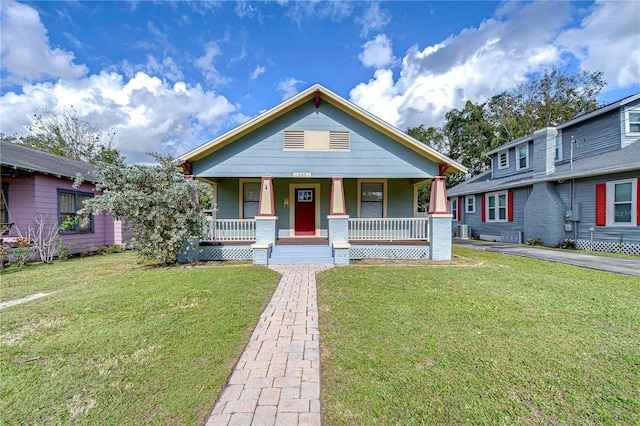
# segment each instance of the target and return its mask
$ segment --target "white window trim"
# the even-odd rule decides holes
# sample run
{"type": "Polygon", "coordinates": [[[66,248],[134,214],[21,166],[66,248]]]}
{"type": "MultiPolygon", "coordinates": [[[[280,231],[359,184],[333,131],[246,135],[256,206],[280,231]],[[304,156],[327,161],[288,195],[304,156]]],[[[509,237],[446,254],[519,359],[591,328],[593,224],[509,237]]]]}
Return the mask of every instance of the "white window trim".
{"type": "Polygon", "coordinates": [[[239,179],[239,203],[238,218],[243,219],[247,219],[243,217],[244,197],[244,193],[243,189],[244,183],[261,183],[261,179],[251,178],[253,179],[239,179]]]}
{"type": "Polygon", "coordinates": [[[467,195],[465,198],[465,213],[474,213],[476,212],[475,205],[475,195],[467,195]],[[470,200],[474,201],[472,202],[474,203],[469,203],[470,200]],[[473,207],[470,210],[469,207],[473,207]]]}
{"type": "Polygon", "coordinates": [[[515,153],[516,165],[516,169],[517,171],[527,169],[529,168],[529,148],[527,143],[526,143],[516,146],[515,153]],[[520,166],[520,163],[521,157],[519,156],[520,150],[523,146],[525,149],[525,155],[526,165],[523,167],[520,166]]]}
{"type": "Polygon", "coordinates": [[[626,179],[606,182],[606,226],[625,227],[637,227],[637,202],[638,204],[637,195],[637,179],[635,178],[626,179]],[[632,183],[631,196],[631,221],[627,223],[621,222],[615,222],[615,184],[632,183]]]}
{"type": "Polygon", "coordinates": [[[460,208],[459,197],[452,197],[450,200],[450,204],[449,208],[452,215],[452,221],[457,223],[458,219],[458,209],[460,208]],[[454,207],[454,202],[455,204],[455,210],[454,207]]]}
{"type": "Polygon", "coordinates": [[[413,186],[413,203],[414,217],[426,217],[427,213],[426,211],[424,212],[420,212],[418,211],[419,205],[418,207],[419,195],[419,188],[425,181],[420,181],[422,182],[414,183],[413,186]]]}
{"type": "Polygon", "coordinates": [[[509,150],[502,150],[497,153],[497,157],[498,169],[500,170],[509,168],[509,150]],[[506,157],[506,163],[503,167],[500,160],[500,157],[503,153],[506,157]]]}
{"type": "Polygon", "coordinates": [[[387,218],[387,187],[388,187],[387,183],[387,179],[366,178],[364,179],[357,179],[357,217],[361,219],[361,183],[366,182],[377,182],[383,184],[383,218],[387,218]]]}
{"type": "Polygon", "coordinates": [[[631,122],[630,119],[630,113],[640,113],[640,109],[634,109],[629,109],[625,111],[625,121],[624,119],[625,125],[625,134],[628,135],[640,135],[640,132],[632,132],[630,129],[631,122]]]}
{"type": "Polygon", "coordinates": [[[485,194],[485,216],[486,222],[508,222],[509,214],[509,200],[508,191],[499,191],[485,194]],[[498,201],[500,195],[505,195],[505,219],[499,219],[499,208],[498,201]],[[489,197],[496,197],[496,219],[490,219],[489,210],[490,212],[489,201],[489,197]]]}
{"type": "Polygon", "coordinates": [[[554,149],[558,154],[554,161],[559,162],[563,160],[563,142],[562,133],[563,132],[559,131],[556,137],[555,147],[554,149]]]}

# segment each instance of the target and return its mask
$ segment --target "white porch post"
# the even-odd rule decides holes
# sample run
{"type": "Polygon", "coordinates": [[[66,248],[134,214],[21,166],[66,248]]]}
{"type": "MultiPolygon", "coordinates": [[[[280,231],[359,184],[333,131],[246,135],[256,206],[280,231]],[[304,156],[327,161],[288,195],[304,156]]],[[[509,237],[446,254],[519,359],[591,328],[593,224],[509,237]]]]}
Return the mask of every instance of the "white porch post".
{"type": "Polygon", "coordinates": [[[346,213],[346,205],[345,201],[343,181],[341,176],[334,176],[332,179],[330,207],[330,213],[327,218],[328,220],[329,242],[333,249],[335,264],[342,265],[349,265],[349,259],[350,245],[348,241],[348,221],[349,217],[346,213]]]}
{"type": "Polygon", "coordinates": [[[255,264],[268,264],[268,261],[272,247],[275,243],[276,239],[276,226],[277,216],[275,216],[275,208],[273,192],[272,176],[263,176],[261,180],[260,198],[259,203],[258,216],[256,216],[256,242],[251,246],[253,250],[253,259],[255,264]]]}
{"type": "Polygon", "coordinates": [[[449,211],[446,195],[445,177],[439,176],[432,179],[428,217],[430,240],[430,260],[451,260],[452,222],[452,215],[449,211]]]}

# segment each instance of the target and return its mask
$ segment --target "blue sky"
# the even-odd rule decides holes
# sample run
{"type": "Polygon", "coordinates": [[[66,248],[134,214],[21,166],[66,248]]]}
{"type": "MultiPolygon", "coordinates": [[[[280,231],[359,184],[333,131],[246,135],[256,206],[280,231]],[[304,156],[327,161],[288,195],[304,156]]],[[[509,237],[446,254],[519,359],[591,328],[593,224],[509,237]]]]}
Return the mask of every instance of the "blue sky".
{"type": "Polygon", "coordinates": [[[640,2],[626,1],[577,2],[562,1],[528,2],[399,1],[387,2],[323,1],[240,1],[20,2],[1,0],[1,63],[0,132],[24,134],[34,113],[71,107],[103,130],[116,132],[115,142],[131,162],[148,162],[147,151],[180,155],[317,82],[403,130],[414,125],[441,125],[446,111],[463,106],[466,100],[478,102],[524,81],[528,75],[556,65],[589,71],[602,70],[608,85],[600,99],[603,104],[640,92],[640,2]]]}

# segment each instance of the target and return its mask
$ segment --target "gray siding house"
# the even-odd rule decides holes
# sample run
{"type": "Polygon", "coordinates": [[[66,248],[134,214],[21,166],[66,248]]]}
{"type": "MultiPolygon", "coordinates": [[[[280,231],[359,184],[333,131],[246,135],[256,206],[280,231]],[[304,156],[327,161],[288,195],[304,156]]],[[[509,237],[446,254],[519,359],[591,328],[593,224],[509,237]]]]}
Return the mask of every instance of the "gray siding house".
{"type": "Polygon", "coordinates": [[[553,246],[566,240],[574,241],[577,248],[640,255],[640,93],[555,126],[538,130],[532,134],[507,143],[487,153],[491,160],[491,169],[448,190],[448,197],[453,217],[453,232],[486,240],[514,242],[526,242],[539,237],[544,245],[553,246]]]}
{"type": "Polygon", "coordinates": [[[463,166],[412,138],[320,85],[316,84],[245,123],[181,156],[186,172],[213,186],[217,208],[211,215],[210,233],[200,244],[199,259],[253,258],[256,263],[275,263],[288,245],[295,255],[284,255],[286,261],[301,257],[311,244],[318,246],[315,262],[347,264],[350,259],[373,258],[420,258],[443,259],[450,258],[451,217],[447,209],[443,175],[466,170],[463,166]],[[432,209],[428,217],[418,213],[418,187],[426,181],[434,181],[432,209]],[[440,236],[444,222],[448,223],[444,236],[440,236]]]}

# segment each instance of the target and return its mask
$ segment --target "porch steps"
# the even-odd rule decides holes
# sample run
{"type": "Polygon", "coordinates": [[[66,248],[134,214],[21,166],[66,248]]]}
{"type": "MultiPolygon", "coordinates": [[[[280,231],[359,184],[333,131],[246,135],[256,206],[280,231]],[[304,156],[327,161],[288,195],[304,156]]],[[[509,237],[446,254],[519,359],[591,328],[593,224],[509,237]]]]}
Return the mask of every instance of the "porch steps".
{"type": "Polygon", "coordinates": [[[334,260],[331,247],[328,245],[280,245],[276,244],[272,249],[271,256],[268,262],[271,265],[294,264],[334,264],[334,260]]]}

